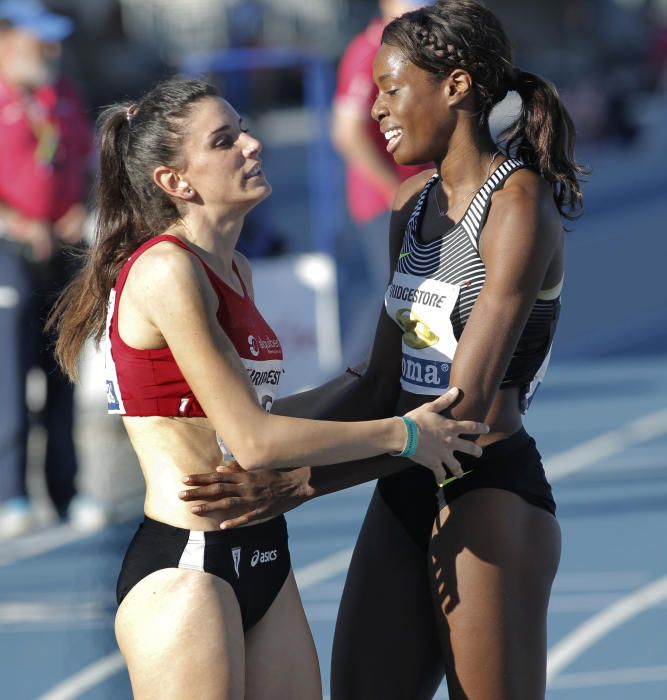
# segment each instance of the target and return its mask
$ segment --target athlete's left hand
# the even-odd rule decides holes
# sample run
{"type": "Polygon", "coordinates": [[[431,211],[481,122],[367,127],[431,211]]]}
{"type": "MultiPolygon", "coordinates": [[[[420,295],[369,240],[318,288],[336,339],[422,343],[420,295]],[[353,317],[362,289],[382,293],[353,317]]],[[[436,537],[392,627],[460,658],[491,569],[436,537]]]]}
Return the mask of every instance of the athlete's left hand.
{"type": "Polygon", "coordinates": [[[313,491],[309,484],[310,476],[310,468],[306,467],[292,470],[244,470],[237,463],[217,467],[215,472],[190,475],[184,478],[185,484],[195,487],[178,493],[182,501],[205,501],[191,507],[193,514],[210,517],[215,512],[226,519],[220,524],[222,529],[232,528],[259,520],[274,517],[293,509],[313,496],[313,491]]]}

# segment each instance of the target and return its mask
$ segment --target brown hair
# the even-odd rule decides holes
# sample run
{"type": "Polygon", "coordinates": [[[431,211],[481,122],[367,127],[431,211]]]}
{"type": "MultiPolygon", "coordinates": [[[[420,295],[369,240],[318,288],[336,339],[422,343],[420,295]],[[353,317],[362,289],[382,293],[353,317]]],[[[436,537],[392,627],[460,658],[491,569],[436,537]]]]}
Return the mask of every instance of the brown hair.
{"type": "Polygon", "coordinates": [[[555,202],[562,216],[573,220],[584,202],[578,176],[587,172],[574,161],[575,132],[573,123],[554,86],[539,76],[519,70],[514,66],[512,47],[500,22],[494,14],[474,0],[440,0],[435,4],[407,13],[388,24],[383,33],[382,42],[399,48],[414,65],[431,74],[434,80],[443,80],[456,68],[464,69],[471,75],[477,100],[477,116],[480,127],[487,127],[491,109],[504,98],[510,90],[515,90],[522,97],[522,109],[517,119],[500,135],[506,154],[512,153],[539,172],[552,186],[555,202]]]}
{"type": "Polygon", "coordinates": [[[119,103],[105,109],[98,119],[99,155],[100,166],[95,198],[96,218],[94,241],[90,249],[82,253],[83,266],[61,294],[48,319],[47,330],[56,329],[55,356],[64,371],[74,382],[78,376],[78,357],[87,338],[93,338],[98,345],[104,333],[108,299],[122,265],[141,244],[177,221],[181,217],[176,203],[153,182],[153,170],[160,165],[176,166],[180,163],[185,122],[194,104],[205,97],[220,96],[214,87],[202,81],[173,79],[159,83],[137,103],[119,103]]]}

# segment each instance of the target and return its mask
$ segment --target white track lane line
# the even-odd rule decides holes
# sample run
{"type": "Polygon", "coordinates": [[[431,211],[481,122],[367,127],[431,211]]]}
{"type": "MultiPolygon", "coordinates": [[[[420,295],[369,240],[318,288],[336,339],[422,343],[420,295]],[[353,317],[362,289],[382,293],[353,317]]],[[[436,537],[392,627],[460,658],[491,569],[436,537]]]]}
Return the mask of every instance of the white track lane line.
{"type": "Polygon", "coordinates": [[[0,553],[0,566],[7,566],[19,561],[51,551],[90,536],[90,533],[77,532],[70,524],[52,525],[48,530],[40,531],[8,541],[2,541],[3,549],[0,553]]]}
{"type": "Polygon", "coordinates": [[[550,686],[552,690],[565,689],[575,689],[645,683],[667,681],[667,665],[657,666],[615,669],[608,670],[565,674],[554,681],[550,686]]]}
{"type": "Polygon", "coordinates": [[[346,571],[349,566],[353,551],[353,548],[347,548],[299,569],[295,572],[295,576],[298,588],[302,591],[314,586],[335,576],[346,571]]]}
{"type": "MultiPolygon", "coordinates": [[[[9,540],[0,540],[1,547],[0,552],[0,567],[8,566],[20,561],[40,555],[99,534],[101,530],[92,532],[78,530],[68,523],[63,523],[19,537],[9,540]]],[[[117,525],[136,518],[137,514],[141,512],[143,504],[143,496],[128,498],[115,508],[111,524],[117,525]]]]}
{"type": "Polygon", "coordinates": [[[72,700],[79,697],[84,693],[125,668],[125,663],[120,652],[115,652],[91,664],[64,681],[42,696],[37,700],[72,700]]]}
{"type": "Polygon", "coordinates": [[[547,670],[547,687],[573,661],[602,638],[621,625],[645,611],[660,604],[667,599],[667,575],[621,598],[587,620],[553,646],[548,655],[547,670]]]}
{"type": "MultiPolygon", "coordinates": [[[[653,439],[667,433],[667,409],[630,421],[623,426],[557,455],[547,462],[547,473],[551,481],[556,481],[595,463],[601,459],[623,451],[630,446],[653,439]]],[[[120,670],[123,666],[121,654],[117,652],[88,666],[61,683],[37,700],[72,700],[120,670]]],[[[302,590],[334,576],[346,569],[352,549],[345,549],[299,570],[294,573],[302,590]]],[[[565,652],[572,654],[569,648],[578,649],[581,644],[577,635],[586,623],[551,650],[556,654],[556,661],[550,663],[552,678],[581,652],[577,651],[564,663],[560,660],[565,652]],[[574,637],[569,647],[562,647],[562,643],[574,637]]],[[[603,612],[591,619],[596,620],[603,612]]]]}
{"type": "Polygon", "coordinates": [[[667,409],[643,416],[622,426],[558,454],[552,458],[546,460],[545,469],[548,479],[552,482],[562,479],[591,465],[603,459],[623,451],[632,446],[646,442],[661,436],[667,434],[667,409]]]}

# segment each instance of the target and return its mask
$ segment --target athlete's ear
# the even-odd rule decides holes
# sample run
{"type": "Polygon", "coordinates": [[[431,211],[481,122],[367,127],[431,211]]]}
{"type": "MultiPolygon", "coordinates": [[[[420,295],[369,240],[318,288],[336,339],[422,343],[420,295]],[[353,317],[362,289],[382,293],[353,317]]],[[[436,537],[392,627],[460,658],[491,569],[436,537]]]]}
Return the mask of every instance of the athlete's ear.
{"type": "Polygon", "coordinates": [[[186,201],[191,200],[195,194],[193,189],[187,181],[183,179],[176,171],[166,166],[159,166],[154,169],[153,178],[156,185],[171,197],[177,198],[186,201]]]}
{"type": "Polygon", "coordinates": [[[450,107],[460,104],[464,100],[472,93],[473,84],[471,76],[466,70],[460,69],[454,69],[442,83],[442,87],[445,93],[445,97],[450,107]]]}

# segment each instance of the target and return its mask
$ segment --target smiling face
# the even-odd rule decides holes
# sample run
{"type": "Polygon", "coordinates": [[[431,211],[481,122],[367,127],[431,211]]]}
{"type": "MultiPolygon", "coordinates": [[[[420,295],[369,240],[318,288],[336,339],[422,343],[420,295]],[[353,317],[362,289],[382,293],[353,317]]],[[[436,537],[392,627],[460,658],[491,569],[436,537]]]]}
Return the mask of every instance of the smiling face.
{"type": "Polygon", "coordinates": [[[260,155],[262,147],[260,142],[249,134],[238,114],[230,104],[221,98],[209,97],[199,101],[192,110],[185,130],[187,134],[183,144],[185,167],[179,171],[180,178],[192,188],[202,203],[236,214],[244,214],[270,195],[271,187],[264,175],[260,155]]]}
{"type": "Polygon", "coordinates": [[[387,149],[399,164],[410,165],[441,161],[447,151],[447,145],[455,124],[455,117],[452,108],[459,100],[455,92],[452,98],[452,85],[448,77],[438,83],[425,71],[410,62],[399,48],[384,43],[377,52],[374,62],[374,80],[379,92],[370,114],[379,122],[381,130],[387,139],[387,149]]]}

